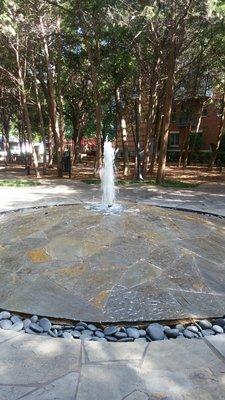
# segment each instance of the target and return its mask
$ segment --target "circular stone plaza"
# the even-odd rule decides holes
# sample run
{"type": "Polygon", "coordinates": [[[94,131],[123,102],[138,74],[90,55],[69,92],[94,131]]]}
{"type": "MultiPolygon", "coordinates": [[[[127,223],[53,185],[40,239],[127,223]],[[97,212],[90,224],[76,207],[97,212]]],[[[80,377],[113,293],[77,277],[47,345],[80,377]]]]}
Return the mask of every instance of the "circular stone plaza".
{"type": "Polygon", "coordinates": [[[142,322],[186,320],[223,316],[225,309],[224,251],[225,245],[224,220],[214,216],[130,203],[124,203],[122,212],[104,214],[88,208],[85,204],[65,205],[32,209],[7,213],[1,216],[0,233],[0,261],[1,265],[0,294],[0,308],[24,314],[35,314],[63,320],[86,321],[97,323],[118,323],[137,324],[142,322]]]}
{"type": "Polygon", "coordinates": [[[203,187],[192,190],[175,190],[134,186],[120,189],[118,207],[113,207],[104,213],[99,206],[101,196],[98,186],[78,183],[59,183],[49,182],[33,188],[5,188],[1,189],[0,223],[0,399],[9,400],[143,400],[224,400],[225,386],[224,380],[225,366],[225,282],[224,187],[211,188],[203,187]]]}

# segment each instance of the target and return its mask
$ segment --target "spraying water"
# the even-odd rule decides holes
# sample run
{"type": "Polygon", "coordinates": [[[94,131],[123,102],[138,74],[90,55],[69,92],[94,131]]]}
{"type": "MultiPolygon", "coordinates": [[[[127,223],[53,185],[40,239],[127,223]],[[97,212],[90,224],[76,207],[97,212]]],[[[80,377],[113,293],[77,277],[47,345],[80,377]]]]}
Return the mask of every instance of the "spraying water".
{"type": "Polygon", "coordinates": [[[104,155],[103,166],[100,174],[101,178],[102,194],[102,199],[103,205],[110,207],[114,204],[115,198],[115,183],[114,164],[115,152],[112,146],[112,143],[108,141],[108,139],[107,138],[104,144],[104,155]]]}

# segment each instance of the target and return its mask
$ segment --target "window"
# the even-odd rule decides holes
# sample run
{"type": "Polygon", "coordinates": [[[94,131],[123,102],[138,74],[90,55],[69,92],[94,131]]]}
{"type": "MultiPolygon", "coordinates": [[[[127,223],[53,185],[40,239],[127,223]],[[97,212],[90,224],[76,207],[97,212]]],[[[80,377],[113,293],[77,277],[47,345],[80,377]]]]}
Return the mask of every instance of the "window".
{"type": "Polygon", "coordinates": [[[169,147],[179,147],[179,132],[171,132],[169,136],[169,147]]]}
{"type": "Polygon", "coordinates": [[[208,116],[208,111],[207,107],[203,107],[202,116],[208,116]]]}
{"type": "Polygon", "coordinates": [[[171,122],[176,123],[177,116],[176,115],[176,107],[174,106],[172,110],[171,117],[171,122]]]}

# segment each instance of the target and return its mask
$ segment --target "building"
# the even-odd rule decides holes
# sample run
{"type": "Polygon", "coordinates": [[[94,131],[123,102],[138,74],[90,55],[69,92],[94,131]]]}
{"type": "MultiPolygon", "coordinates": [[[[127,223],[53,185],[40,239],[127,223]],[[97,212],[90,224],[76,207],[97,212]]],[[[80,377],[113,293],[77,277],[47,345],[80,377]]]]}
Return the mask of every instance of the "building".
{"type": "Polygon", "coordinates": [[[187,99],[180,102],[175,102],[172,112],[171,119],[169,139],[168,151],[176,151],[180,152],[189,134],[195,134],[199,123],[198,134],[200,140],[198,141],[199,145],[196,149],[197,151],[208,152],[216,145],[221,121],[219,102],[215,101],[214,102],[209,98],[202,98],[196,99],[187,99]]]}
{"type": "MultiPolygon", "coordinates": [[[[176,153],[179,158],[179,154],[183,147],[187,138],[195,134],[200,120],[200,125],[198,129],[198,134],[195,135],[195,151],[202,152],[210,152],[216,144],[220,127],[221,116],[220,109],[221,109],[220,102],[214,98],[214,102],[210,97],[190,98],[175,101],[172,109],[168,148],[168,155],[176,153]],[[201,109],[204,104],[203,111],[201,114],[201,109]],[[198,136],[197,141],[196,136],[198,136]]],[[[135,154],[134,132],[128,128],[128,144],[129,152],[131,156],[135,154]]],[[[143,151],[146,131],[146,124],[142,124],[140,132],[140,147],[143,151]]],[[[121,138],[118,138],[118,147],[122,150],[122,142],[121,138]]],[[[119,153],[122,155],[122,151],[119,153]]]]}
{"type": "MultiPolygon", "coordinates": [[[[20,161],[20,157],[26,154],[31,152],[30,146],[28,142],[24,143],[20,143],[19,139],[17,137],[10,135],[9,138],[9,149],[11,157],[11,161],[20,161]]],[[[5,159],[6,153],[4,150],[4,145],[3,138],[4,137],[0,136],[0,161],[5,159]]],[[[42,151],[43,143],[34,142],[34,146],[38,155],[42,155],[42,151]]]]}

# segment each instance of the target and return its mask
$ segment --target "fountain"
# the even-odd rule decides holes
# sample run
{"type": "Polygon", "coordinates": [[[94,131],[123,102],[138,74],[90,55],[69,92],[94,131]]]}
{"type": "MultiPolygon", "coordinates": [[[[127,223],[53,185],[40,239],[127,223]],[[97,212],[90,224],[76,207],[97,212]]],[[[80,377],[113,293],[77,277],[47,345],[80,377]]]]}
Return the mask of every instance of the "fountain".
{"type": "Polygon", "coordinates": [[[101,203],[97,202],[92,202],[86,206],[86,208],[94,211],[99,213],[108,214],[118,214],[120,215],[122,211],[125,212],[124,208],[121,204],[115,203],[116,196],[115,177],[115,166],[114,162],[115,158],[115,151],[113,147],[111,142],[107,138],[104,144],[103,161],[103,165],[100,171],[101,185],[102,195],[102,199],[101,203]]]}
{"type": "Polygon", "coordinates": [[[115,181],[114,164],[115,152],[112,146],[112,144],[107,138],[104,144],[104,155],[103,166],[100,172],[101,181],[102,193],[102,200],[103,206],[105,206],[112,207],[114,203],[115,199],[115,181]]]}

